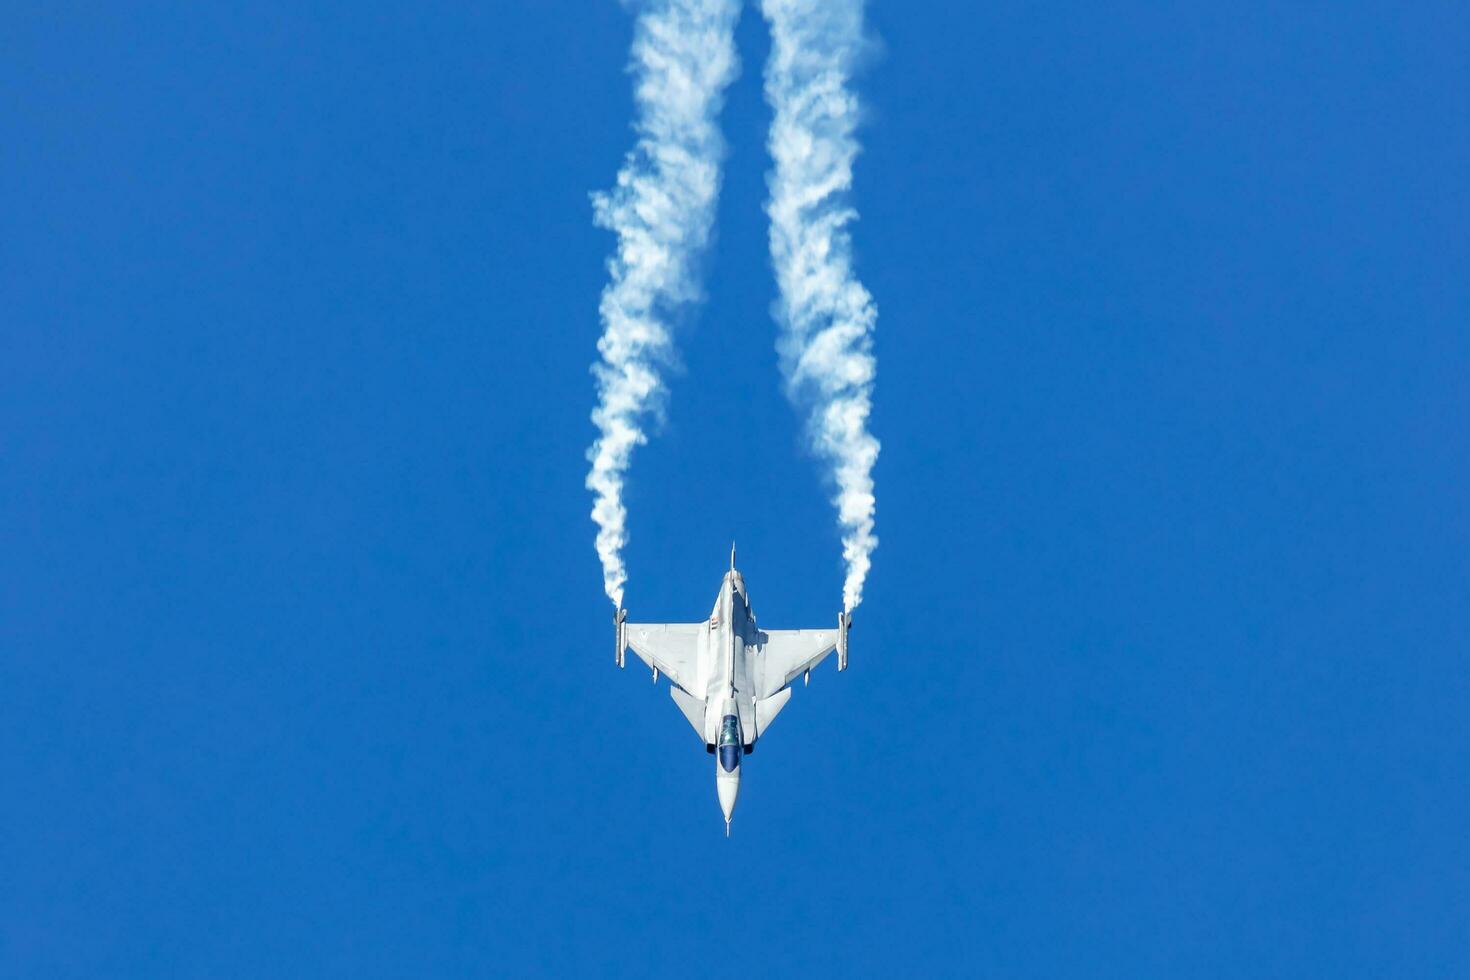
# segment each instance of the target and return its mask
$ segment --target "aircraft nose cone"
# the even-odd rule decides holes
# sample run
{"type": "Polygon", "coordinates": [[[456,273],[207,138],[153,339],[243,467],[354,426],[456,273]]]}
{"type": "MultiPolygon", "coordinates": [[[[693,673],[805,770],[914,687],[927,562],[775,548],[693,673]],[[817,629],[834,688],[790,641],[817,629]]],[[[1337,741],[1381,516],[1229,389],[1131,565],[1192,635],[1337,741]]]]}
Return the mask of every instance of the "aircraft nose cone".
{"type": "Polygon", "coordinates": [[[731,820],[738,796],[739,786],[739,773],[738,769],[733,773],[720,772],[717,777],[717,792],[722,812],[727,823],[731,820]]]}

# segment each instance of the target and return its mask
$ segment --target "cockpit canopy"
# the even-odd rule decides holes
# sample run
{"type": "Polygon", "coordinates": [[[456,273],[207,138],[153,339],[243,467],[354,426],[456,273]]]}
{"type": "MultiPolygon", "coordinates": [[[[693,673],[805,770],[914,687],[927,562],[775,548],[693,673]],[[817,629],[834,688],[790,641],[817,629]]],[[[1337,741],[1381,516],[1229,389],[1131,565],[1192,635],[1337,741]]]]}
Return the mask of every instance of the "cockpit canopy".
{"type": "Polygon", "coordinates": [[[730,714],[723,717],[718,743],[718,754],[721,767],[727,772],[732,772],[738,767],[742,748],[742,741],[739,720],[736,715],[730,714]]]}

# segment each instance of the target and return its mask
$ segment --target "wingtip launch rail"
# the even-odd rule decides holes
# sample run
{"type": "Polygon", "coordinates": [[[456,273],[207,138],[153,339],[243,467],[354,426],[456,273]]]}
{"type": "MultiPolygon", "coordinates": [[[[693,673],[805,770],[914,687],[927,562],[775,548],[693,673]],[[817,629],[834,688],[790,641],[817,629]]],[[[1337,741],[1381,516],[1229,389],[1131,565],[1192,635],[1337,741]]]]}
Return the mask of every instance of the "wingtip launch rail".
{"type": "Polygon", "coordinates": [[[625,608],[619,607],[612,618],[615,625],[616,663],[621,670],[625,665],[626,639],[626,630],[625,623],[627,615],[625,608]]]}

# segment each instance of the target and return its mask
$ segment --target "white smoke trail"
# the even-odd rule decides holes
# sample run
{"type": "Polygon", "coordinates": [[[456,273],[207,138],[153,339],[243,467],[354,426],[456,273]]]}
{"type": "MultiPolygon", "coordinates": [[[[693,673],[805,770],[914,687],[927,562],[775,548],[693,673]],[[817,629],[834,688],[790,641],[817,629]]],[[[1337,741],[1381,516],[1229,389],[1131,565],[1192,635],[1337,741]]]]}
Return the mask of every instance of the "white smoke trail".
{"type": "Polygon", "coordinates": [[[780,290],[778,314],[784,328],[778,346],[789,397],[810,409],[809,430],[814,449],[832,465],[847,571],[844,587],[845,609],[858,606],[877,540],[873,532],[875,503],[871,473],[880,445],[866,429],[876,364],[870,348],[877,314],[872,298],[853,273],[848,223],[857,216],[846,200],[858,145],[853,135],[859,116],[857,98],[846,87],[862,42],[862,0],[762,0],[762,11],[772,30],[772,47],[765,75],[765,92],[774,114],[769,146],[775,167],[769,178],[770,247],[780,290]]]}
{"type": "Polygon", "coordinates": [[[723,142],[715,124],[725,89],[739,71],[732,37],[740,0],[651,0],[637,19],[630,67],[636,77],[637,142],[619,172],[615,190],[593,195],[596,222],[618,234],[617,252],[608,262],[610,280],[601,297],[601,360],[593,366],[601,402],[591,415],[601,433],[587,454],[592,465],[585,484],[596,495],[592,516],[599,527],[596,542],[609,598],[621,608],[626,572],[621,553],[627,537],[623,485],[633,448],[647,439],[642,427],[645,416],[658,410],[663,388],[659,370],[673,355],[669,320],[678,307],[699,298],[693,266],[709,236],[719,184],[723,142]]]}

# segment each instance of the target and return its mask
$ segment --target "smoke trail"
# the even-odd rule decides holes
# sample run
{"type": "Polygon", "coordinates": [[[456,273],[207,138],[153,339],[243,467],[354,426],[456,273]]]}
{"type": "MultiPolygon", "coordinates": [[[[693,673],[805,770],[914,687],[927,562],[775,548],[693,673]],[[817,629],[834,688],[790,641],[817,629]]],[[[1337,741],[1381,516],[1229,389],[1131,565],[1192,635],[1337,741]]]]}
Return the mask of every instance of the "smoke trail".
{"type": "Polygon", "coordinates": [[[647,440],[641,424],[648,413],[657,413],[663,390],[659,369],[673,355],[669,319],[678,307],[699,298],[693,265],[710,234],[724,145],[715,124],[725,89],[738,70],[732,35],[740,0],[652,0],[637,19],[631,59],[638,113],[636,145],[626,158],[613,191],[593,195],[596,223],[617,233],[617,253],[608,261],[610,279],[599,304],[604,331],[598,345],[602,360],[593,366],[601,402],[591,415],[601,433],[588,452],[591,467],[585,485],[596,494],[592,515],[599,528],[596,541],[608,597],[621,608],[626,572],[621,553],[626,538],[623,487],[633,448],[647,440]]]}
{"type": "Polygon", "coordinates": [[[772,48],[765,75],[765,94],[775,113],[768,147],[775,165],[769,179],[770,246],[780,290],[778,313],[783,329],[778,348],[789,397],[809,409],[809,432],[815,451],[831,464],[837,489],[834,501],[842,531],[847,572],[844,587],[845,609],[857,607],[877,540],[873,532],[875,502],[871,472],[880,446],[867,429],[875,367],[870,345],[877,312],[871,296],[853,274],[848,223],[857,216],[846,200],[858,145],[853,135],[859,116],[857,97],[845,87],[861,44],[862,0],[762,0],[762,11],[772,30],[772,48]]]}

